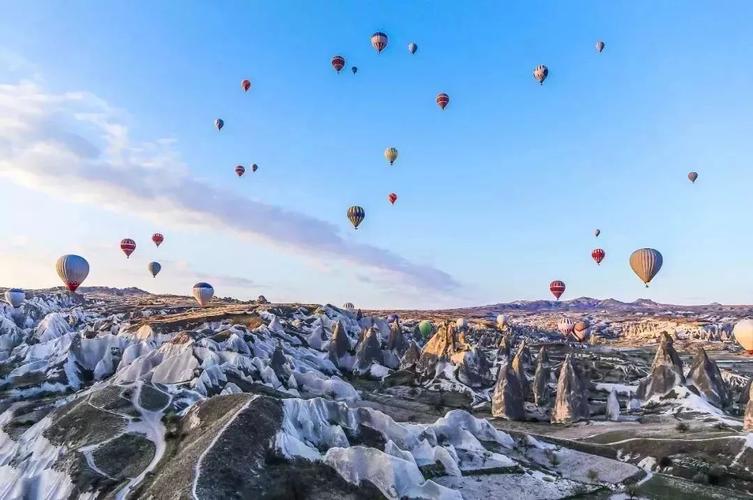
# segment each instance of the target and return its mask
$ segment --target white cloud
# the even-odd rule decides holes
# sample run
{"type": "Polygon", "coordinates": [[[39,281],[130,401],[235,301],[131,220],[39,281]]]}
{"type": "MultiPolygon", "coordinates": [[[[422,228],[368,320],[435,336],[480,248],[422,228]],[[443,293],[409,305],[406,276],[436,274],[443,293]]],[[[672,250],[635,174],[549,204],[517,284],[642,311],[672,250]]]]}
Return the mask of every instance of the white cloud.
{"type": "Polygon", "coordinates": [[[261,240],[316,259],[335,259],[371,269],[383,284],[388,277],[414,289],[442,292],[456,289],[459,285],[451,275],[433,267],[414,263],[388,250],[343,239],[336,226],[311,216],[245,198],[192,177],[189,168],[180,159],[173,140],[162,139],[146,143],[133,143],[121,113],[96,96],[84,92],[46,93],[36,84],[24,82],[16,85],[0,85],[0,174],[16,183],[66,200],[92,204],[118,212],[137,213],[151,220],[199,226],[208,230],[224,229],[243,236],[261,240]]]}

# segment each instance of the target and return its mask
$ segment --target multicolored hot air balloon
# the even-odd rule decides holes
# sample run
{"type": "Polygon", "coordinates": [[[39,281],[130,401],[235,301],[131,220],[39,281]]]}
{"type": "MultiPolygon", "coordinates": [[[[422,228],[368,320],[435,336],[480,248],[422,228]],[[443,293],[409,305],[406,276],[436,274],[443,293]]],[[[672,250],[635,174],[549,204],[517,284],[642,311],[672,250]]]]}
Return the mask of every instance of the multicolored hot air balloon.
{"type": "Polygon", "coordinates": [[[126,238],[120,241],[120,247],[124,254],[125,254],[128,259],[134,251],[136,247],[135,241],[129,238],[126,238]]]}
{"type": "Polygon", "coordinates": [[[253,163],[251,169],[252,167],[252,172],[256,172],[258,169],[259,168],[257,164],[253,163]]]}
{"type": "Polygon", "coordinates": [[[662,267],[663,262],[663,258],[660,252],[651,248],[642,248],[633,252],[630,257],[629,262],[632,269],[644,283],[648,288],[648,283],[652,280],[662,267]]]}
{"type": "Polygon", "coordinates": [[[598,266],[602,260],[603,260],[605,256],[605,252],[602,248],[597,248],[592,251],[591,255],[595,262],[596,262],[598,266]]]}
{"type": "Polygon", "coordinates": [[[355,308],[354,304],[350,302],[347,302],[343,304],[343,309],[344,309],[351,312],[355,310],[355,308]]]}
{"type": "Polygon", "coordinates": [[[347,216],[353,225],[356,230],[358,227],[365,217],[365,212],[363,208],[359,206],[351,206],[347,212],[347,216]]]}
{"type": "Polygon", "coordinates": [[[214,289],[210,284],[203,282],[199,282],[194,285],[192,290],[193,296],[199,304],[199,305],[203,307],[207,305],[211,300],[214,294],[214,289]]]}
{"type": "Polygon", "coordinates": [[[84,258],[77,255],[68,254],[60,257],[56,263],[56,269],[59,276],[66,286],[71,292],[75,292],[77,288],[81,285],[88,275],[89,271],[89,264],[84,258]]]}
{"type": "Polygon", "coordinates": [[[566,336],[572,333],[574,328],[574,323],[572,319],[568,317],[562,317],[557,324],[558,329],[562,335],[566,336]]]}
{"type": "Polygon", "coordinates": [[[433,332],[434,327],[430,321],[426,320],[422,320],[419,324],[418,327],[420,335],[425,339],[429,338],[433,332]]]}
{"type": "Polygon", "coordinates": [[[161,265],[157,262],[153,261],[149,263],[147,267],[149,272],[155,277],[159,273],[161,269],[161,265]]]}
{"type": "Polygon", "coordinates": [[[244,79],[241,83],[241,88],[242,88],[244,92],[246,92],[250,89],[251,85],[251,83],[248,79],[244,79]]]}
{"type": "Polygon", "coordinates": [[[753,354],[753,319],[744,319],[737,322],[734,327],[732,333],[735,339],[748,354],[753,354]]]}
{"type": "Polygon", "coordinates": [[[550,291],[555,297],[558,300],[565,291],[566,287],[565,283],[559,280],[556,280],[551,282],[549,287],[550,291]]]}
{"type": "Polygon", "coordinates": [[[596,50],[599,54],[600,53],[604,50],[605,46],[605,44],[603,41],[599,40],[598,40],[595,45],[596,50]]]}
{"type": "Polygon", "coordinates": [[[698,173],[694,171],[692,171],[688,173],[688,179],[693,183],[697,180],[698,176],[698,173]]]}
{"type": "Polygon", "coordinates": [[[381,53],[386,47],[388,43],[388,38],[386,34],[382,32],[375,32],[371,37],[371,42],[372,46],[376,49],[378,53],[381,53]]]}
{"type": "Polygon", "coordinates": [[[6,302],[12,306],[13,308],[17,308],[22,305],[25,300],[26,296],[24,290],[19,288],[11,288],[4,293],[6,302]]]}
{"type": "Polygon", "coordinates": [[[599,236],[601,232],[600,229],[595,229],[594,232],[594,236],[597,237],[599,236]]]}
{"type": "Polygon", "coordinates": [[[542,86],[544,81],[548,76],[548,68],[544,65],[539,65],[534,69],[533,74],[534,77],[542,86]]]}
{"type": "Polygon", "coordinates": [[[588,323],[583,320],[579,320],[581,321],[576,322],[573,328],[573,335],[579,342],[583,342],[587,340],[589,334],[588,327],[589,329],[588,323]]]}
{"type": "Polygon", "coordinates": [[[396,160],[398,156],[398,150],[393,147],[389,147],[385,149],[384,154],[385,157],[390,164],[391,165],[393,165],[396,160]]]}
{"type": "Polygon", "coordinates": [[[354,75],[358,72],[358,68],[356,66],[352,66],[351,70],[353,75],[354,75]]]}
{"type": "Polygon", "coordinates": [[[220,119],[222,118],[217,118],[214,123],[214,124],[218,131],[220,131],[224,126],[224,120],[220,119]]]}
{"type": "Polygon", "coordinates": [[[450,100],[448,94],[444,93],[439,93],[436,97],[435,101],[436,101],[437,105],[443,110],[444,110],[450,100]]]}
{"type": "Polygon", "coordinates": [[[241,165],[237,165],[235,168],[235,172],[239,178],[240,177],[243,176],[245,172],[245,167],[241,165]]]}
{"type": "Polygon", "coordinates": [[[338,74],[339,73],[345,65],[345,60],[342,56],[336,55],[331,60],[331,64],[338,74]]]}
{"type": "Polygon", "coordinates": [[[152,240],[155,244],[158,248],[164,240],[164,236],[160,233],[154,233],[152,236],[152,240]]]}
{"type": "Polygon", "coordinates": [[[410,42],[408,45],[408,49],[411,54],[415,54],[417,50],[417,44],[413,42],[410,42]]]}
{"type": "Polygon", "coordinates": [[[395,193],[390,193],[387,198],[390,203],[394,205],[395,202],[397,201],[398,197],[395,193]]]}

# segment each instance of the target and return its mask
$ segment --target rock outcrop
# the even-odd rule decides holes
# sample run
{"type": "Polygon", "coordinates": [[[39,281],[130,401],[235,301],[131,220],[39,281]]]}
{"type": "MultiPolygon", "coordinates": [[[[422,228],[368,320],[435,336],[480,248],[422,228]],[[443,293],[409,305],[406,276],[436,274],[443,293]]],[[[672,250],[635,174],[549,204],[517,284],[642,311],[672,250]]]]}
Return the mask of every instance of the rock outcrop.
{"type": "Polygon", "coordinates": [[[459,364],[466,350],[470,350],[468,346],[459,342],[456,336],[456,331],[453,324],[445,322],[432,337],[423,348],[417,367],[418,371],[424,373],[433,373],[437,363],[441,360],[449,360],[455,364],[459,364]]]}
{"type": "Polygon", "coordinates": [[[474,347],[471,351],[466,351],[460,363],[458,370],[458,379],[463,383],[473,388],[488,387],[494,383],[491,373],[491,367],[482,351],[474,347]]]}
{"type": "Polygon", "coordinates": [[[362,373],[368,373],[372,364],[383,364],[383,358],[377,330],[373,328],[369,328],[366,333],[362,342],[357,346],[356,353],[356,359],[354,367],[354,371],[362,373]]]}
{"type": "Polygon", "coordinates": [[[415,369],[421,355],[421,352],[417,344],[413,341],[411,341],[401,359],[400,364],[400,369],[402,370],[415,369]]]}
{"type": "Polygon", "coordinates": [[[683,372],[683,364],[678,354],[673,346],[673,340],[666,332],[662,332],[660,343],[653,362],[649,376],[640,382],[637,392],[637,397],[643,400],[648,399],[655,395],[664,395],[677,386],[681,386],[685,384],[685,378],[683,372]]]}
{"type": "Polygon", "coordinates": [[[530,356],[530,354],[524,342],[522,342],[518,350],[512,360],[511,365],[512,369],[515,373],[519,381],[521,389],[521,396],[525,402],[529,396],[529,385],[526,372],[526,366],[525,359],[530,356]]]}
{"type": "Polygon", "coordinates": [[[341,322],[338,321],[335,326],[328,348],[328,358],[335,366],[341,369],[347,368],[342,361],[348,356],[350,349],[350,341],[341,322]]]}
{"type": "Polygon", "coordinates": [[[753,385],[748,392],[748,401],[745,412],[744,417],[744,423],[743,430],[749,432],[753,431],[753,385]]]}
{"type": "Polygon", "coordinates": [[[552,411],[551,418],[551,423],[571,423],[579,420],[588,419],[590,416],[590,409],[588,399],[589,394],[587,384],[583,381],[580,373],[573,362],[571,354],[567,354],[563,362],[560,372],[556,389],[556,394],[554,407],[552,411]]]}
{"type": "Polygon", "coordinates": [[[521,420],[525,417],[524,408],[524,401],[522,397],[522,389],[517,376],[511,366],[511,362],[504,362],[500,367],[492,399],[492,415],[496,417],[503,418],[510,420],[521,420]]]}
{"type": "Polygon", "coordinates": [[[729,404],[730,400],[729,394],[726,385],[723,380],[721,373],[716,363],[708,358],[707,354],[703,348],[699,348],[694,358],[687,378],[687,382],[695,387],[704,398],[712,404],[721,408],[725,407],[729,404]]]}
{"type": "Polygon", "coordinates": [[[620,406],[616,391],[612,388],[609,395],[607,400],[606,413],[606,419],[613,421],[618,421],[620,416],[620,406]]]}
{"type": "Polygon", "coordinates": [[[400,326],[399,321],[395,320],[390,326],[390,332],[387,343],[386,348],[389,350],[394,350],[397,354],[402,355],[408,347],[408,343],[403,335],[402,330],[400,326]]]}
{"type": "Polygon", "coordinates": [[[500,339],[498,345],[498,349],[497,353],[499,360],[503,357],[509,358],[511,351],[511,340],[509,334],[503,334],[500,339]]]}
{"type": "Polygon", "coordinates": [[[541,347],[539,354],[536,360],[536,366],[532,388],[534,403],[538,406],[545,407],[550,403],[551,397],[549,386],[551,375],[548,356],[546,352],[545,347],[541,347]]]}

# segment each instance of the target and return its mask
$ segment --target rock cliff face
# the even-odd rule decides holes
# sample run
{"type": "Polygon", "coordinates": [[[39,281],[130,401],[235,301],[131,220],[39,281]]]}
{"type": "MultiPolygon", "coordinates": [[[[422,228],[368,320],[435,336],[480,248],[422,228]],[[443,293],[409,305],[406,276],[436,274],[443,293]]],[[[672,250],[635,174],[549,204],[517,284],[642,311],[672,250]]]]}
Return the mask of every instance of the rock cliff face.
{"type": "Polygon", "coordinates": [[[428,342],[423,349],[416,369],[421,373],[433,373],[437,363],[441,360],[448,360],[456,364],[460,363],[465,352],[471,348],[468,345],[460,341],[457,337],[454,324],[445,322],[437,331],[428,342]]]}
{"type": "Polygon", "coordinates": [[[353,370],[360,373],[368,373],[373,364],[383,364],[383,356],[376,328],[369,328],[366,333],[362,342],[357,346],[356,353],[356,361],[353,370]]]}
{"type": "Polygon", "coordinates": [[[664,395],[674,388],[685,384],[685,378],[683,374],[683,364],[678,354],[674,348],[672,338],[665,332],[663,332],[661,338],[651,369],[649,376],[640,382],[637,392],[637,396],[641,399],[645,400],[650,398],[655,395],[664,395]]]}
{"type": "Polygon", "coordinates": [[[411,341],[401,359],[400,364],[400,370],[415,369],[416,366],[421,356],[421,352],[417,344],[413,341],[411,341]]]}
{"type": "Polygon", "coordinates": [[[350,341],[341,322],[338,321],[335,326],[328,348],[328,358],[335,366],[341,369],[350,368],[345,361],[349,356],[350,346],[350,341]]]}
{"type": "Polygon", "coordinates": [[[520,382],[511,365],[509,362],[504,362],[500,367],[492,399],[492,414],[496,417],[512,420],[521,420],[525,417],[524,410],[524,401],[522,397],[522,390],[520,382]]]}
{"type": "Polygon", "coordinates": [[[606,411],[606,416],[608,420],[614,421],[618,421],[620,416],[620,406],[616,391],[613,387],[608,397],[606,411]]]}
{"type": "Polygon", "coordinates": [[[556,389],[556,394],[554,407],[552,411],[551,418],[552,423],[571,423],[580,420],[588,419],[590,416],[590,409],[588,401],[589,394],[587,384],[582,380],[580,372],[574,365],[571,354],[567,354],[561,368],[556,389]]]}
{"type": "Polygon", "coordinates": [[[527,365],[526,360],[530,361],[530,354],[524,341],[513,358],[511,365],[512,369],[515,373],[519,381],[521,389],[521,396],[524,401],[528,399],[530,394],[529,385],[526,370],[527,365]]]}
{"type": "Polygon", "coordinates": [[[703,348],[699,348],[695,355],[687,378],[687,382],[693,385],[705,399],[714,405],[721,408],[725,407],[731,402],[726,385],[723,380],[721,373],[716,363],[708,358],[707,354],[703,348]]]}
{"type": "Polygon", "coordinates": [[[537,406],[545,407],[549,405],[551,398],[549,386],[551,375],[548,356],[544,347],[541,347],[536,362],[536,367],[532,389],[534,402],[537,406]]]}
{"type": "Polygon", "coordinates": [[[473,348],[469,351],[466,351],[458,368],[458,379],[463,383],[473,388],[489,387],[495,382],[491,375],[491,367],[483,352],[477,348],[473,348]]]}

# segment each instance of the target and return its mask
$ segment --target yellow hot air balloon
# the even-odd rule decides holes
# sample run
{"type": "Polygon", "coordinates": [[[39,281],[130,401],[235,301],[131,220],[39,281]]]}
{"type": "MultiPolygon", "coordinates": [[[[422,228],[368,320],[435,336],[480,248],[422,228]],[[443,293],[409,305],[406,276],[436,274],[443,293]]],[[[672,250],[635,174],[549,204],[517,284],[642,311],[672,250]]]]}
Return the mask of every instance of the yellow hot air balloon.
{"type": "Polygon", "coordinates": [[[391,165],[393,165],[396,160],[398,156],[398,150],[393,147],[389,147],[385,149],[384,154],[385,157],[390,164],[391,165]]]}
{"type": "Polygon", "coordinates": [[[753,354],[753,319],[743,319],[736,323],[733,329],[733,335],[736,341],[745,349],[748,354],[753,354]]]}
{"type": "Polygon", "coordinates": [[[651,248],[642,248],[633,252],[630,257],[629,262],[632,269],[644,283],[648,288],[648,284],[659,271],[663,263],[663,258],[660,252],[651,248]]]}

